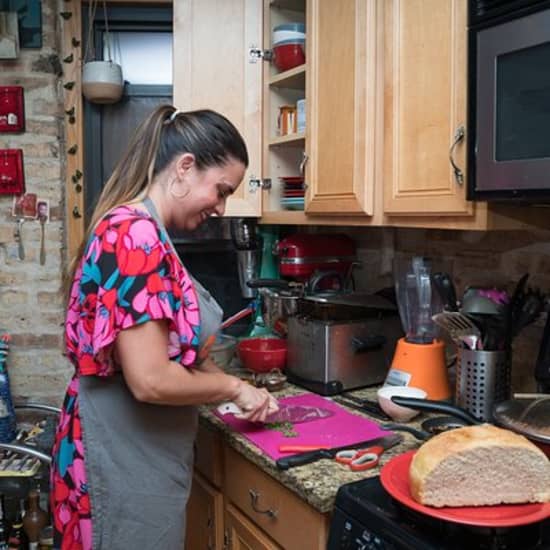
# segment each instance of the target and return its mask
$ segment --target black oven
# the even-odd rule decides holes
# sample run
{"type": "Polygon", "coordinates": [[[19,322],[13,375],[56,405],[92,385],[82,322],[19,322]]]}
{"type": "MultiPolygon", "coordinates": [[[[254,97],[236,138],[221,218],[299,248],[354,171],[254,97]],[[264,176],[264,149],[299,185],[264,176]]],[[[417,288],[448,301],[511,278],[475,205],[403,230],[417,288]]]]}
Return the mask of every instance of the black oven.
{"type": "Polygon", "coordinates": [[[468,57],[468,99],[469,111],[468,154],[468,198],[478,200],[521,199],[527,201],[550,201],[550,0],[469,0],[468,57]]]}

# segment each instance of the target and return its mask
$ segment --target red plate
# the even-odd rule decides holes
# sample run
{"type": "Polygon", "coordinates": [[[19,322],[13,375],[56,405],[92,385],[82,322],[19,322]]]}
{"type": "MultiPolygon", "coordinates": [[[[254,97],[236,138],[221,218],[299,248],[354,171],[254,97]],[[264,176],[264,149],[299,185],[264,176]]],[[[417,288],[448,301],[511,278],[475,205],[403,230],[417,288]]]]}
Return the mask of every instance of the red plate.
{"type": "Polygon", "coordinates": [[[382,484],[386,491],[399,502],[412,509],[430,516],[456,523],[485,527],[511,527],[538,522],[550,517],[550,503],[542,503],[472,507],[456,507],[436,508],[423,505],[413,500],[409,487],[409,466],[416,451],[410,451],[392,458],[382,469],[380,476],[382,484]]]}

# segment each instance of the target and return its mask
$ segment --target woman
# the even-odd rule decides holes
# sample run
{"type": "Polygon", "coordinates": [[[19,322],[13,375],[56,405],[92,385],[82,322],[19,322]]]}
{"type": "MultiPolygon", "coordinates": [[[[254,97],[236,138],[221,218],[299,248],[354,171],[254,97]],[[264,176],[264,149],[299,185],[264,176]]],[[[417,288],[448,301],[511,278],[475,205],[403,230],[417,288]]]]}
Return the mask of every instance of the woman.
{"type": "Polygon", "coordinates": [[[275,400],[264,390],[259,390],[221,371],[209,360],[199,361],[199,346],[220,327],[221,310],[207,292],[195,282],[178,259],[164,226],[192,230],[211,216],[224,214],[226,198],[237,189],[248,163],[246,147],[236,128],[223,116],[208,110],[182,113],[169,106],[159,106],[138,129],[128,149],[105,186],[72,269],[66,321],[67,354],[75,366],[75,374],[68,388],[53,450],[51,509],[53,514],[57,549],[178,549],[183,547],[185,508],[191,483],[193,447],[198,415],[193,405],[231,400],[237,403],[251,421],[260,421],[278,408],[275,400]]]}

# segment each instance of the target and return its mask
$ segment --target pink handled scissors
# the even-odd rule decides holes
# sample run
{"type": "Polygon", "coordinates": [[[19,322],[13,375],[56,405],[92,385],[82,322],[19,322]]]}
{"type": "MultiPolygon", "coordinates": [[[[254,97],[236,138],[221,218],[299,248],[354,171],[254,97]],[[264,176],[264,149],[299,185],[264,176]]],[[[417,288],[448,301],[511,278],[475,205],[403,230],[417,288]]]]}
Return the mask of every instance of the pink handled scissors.
{"type": "Polygon", "coordinates": [[[336,461],[342,464],[348,465],[352,471],[363,471],[373,468],[378,465],[380,457],[385,449],[380,446],[367,447],[369,448],[343,450],[336,453],[335,458],[336,461]]]}

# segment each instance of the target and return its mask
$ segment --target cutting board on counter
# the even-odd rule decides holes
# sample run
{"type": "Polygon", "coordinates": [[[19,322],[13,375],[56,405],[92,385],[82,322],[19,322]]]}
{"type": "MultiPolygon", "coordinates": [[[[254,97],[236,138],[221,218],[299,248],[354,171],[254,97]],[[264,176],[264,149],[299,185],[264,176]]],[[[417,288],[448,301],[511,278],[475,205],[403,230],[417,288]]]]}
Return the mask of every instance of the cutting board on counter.
{"type": "Polygon", "coordinates": [[[368,419],[348,411],[343,407],[322,396],[311,394],[302,394],[279,399],[280,403],[290,405],[311,406],[323,408],[334,412],[332,416],[302,423],[294,424],[292,432],[297,434],[290,438],[281,431],[267,427],[263,425],[236,418],[232,414],[222,415],[216,412],[217,416],[229,426],[232,430],[241,434],[274,460],[290,454],[279,452],[279,445],[324,445],[331,447],[343,446],[386,435],[391,432],[381,429],[377,423],[368,419]]]}

